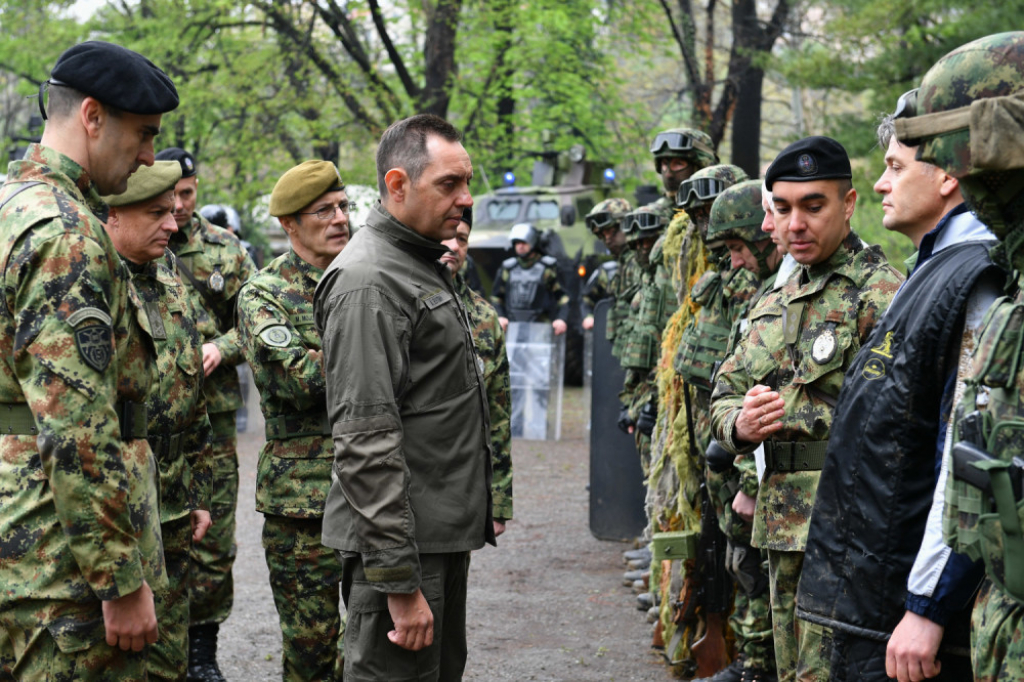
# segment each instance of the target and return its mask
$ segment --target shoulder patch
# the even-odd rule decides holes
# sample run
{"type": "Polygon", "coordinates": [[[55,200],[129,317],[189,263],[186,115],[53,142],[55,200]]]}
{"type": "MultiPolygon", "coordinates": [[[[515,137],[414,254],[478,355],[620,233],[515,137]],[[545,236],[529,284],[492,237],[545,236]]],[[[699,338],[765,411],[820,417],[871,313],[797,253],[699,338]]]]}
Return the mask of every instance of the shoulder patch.
{"type": "Polygon", "coordinates": [[[286,347],[290,344],[292,337],[290,330],[285,325],[276,325],[265,328],[261,331],[259,335],[266,344],[273,347],[286,347]]]}
{"type": "Polygon", "coordinates": [[[75,343],[83,362],[99,372],[104,372],[112,359],[113,351],[113,334],[110,325],[98,324],[90,325],[75,329],[74,334],[75,343]]]}
{"type": "Polygon", "coordinates": [[[89,319],[96,319],[108,326],[112,325],[112,318],[107,312],[95,307],[87,307],[78,310],[71,314],[67,319],[68,324],[75,328],[82,322],[89,319]]]}

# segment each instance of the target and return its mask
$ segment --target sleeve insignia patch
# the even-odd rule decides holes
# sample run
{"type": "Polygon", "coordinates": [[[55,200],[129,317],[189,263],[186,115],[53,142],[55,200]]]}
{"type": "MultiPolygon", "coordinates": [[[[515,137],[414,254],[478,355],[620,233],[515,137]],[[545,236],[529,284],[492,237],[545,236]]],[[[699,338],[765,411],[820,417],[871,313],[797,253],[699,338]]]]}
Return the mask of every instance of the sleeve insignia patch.
{"type": "Polygon", "coordinates": [[[292,339],[292,335],[290,331],[286,326],[280,325],[277,325],[266,328],[260,332],[260,336],[267,345],[274,347],[287,347],[290,343],[292,339]]]}
{"type": "Polygon", "coordinates": [[[99,372],[104,372],[112,359],[113,351],[113,336],[111,327],[106,325],[92,325],[75,329],[74,334],[75,342],[82,360],[90,367],[99,372]]]}

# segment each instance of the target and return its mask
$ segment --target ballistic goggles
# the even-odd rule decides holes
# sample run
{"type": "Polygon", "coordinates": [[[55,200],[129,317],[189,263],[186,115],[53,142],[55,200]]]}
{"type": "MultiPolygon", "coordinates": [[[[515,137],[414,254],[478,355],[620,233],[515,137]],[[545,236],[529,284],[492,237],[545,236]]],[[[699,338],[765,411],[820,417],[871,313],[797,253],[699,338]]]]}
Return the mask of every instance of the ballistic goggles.
{"type": "Polygon", "coordinates": [[[707,202],[711,201],[726,189],[727,185],[722,179],[710,177],[692,178],[682,181],[676,193],[676,208],[687,208],[698,202],[707,202]]]}
{"type": "Polygon", "coordinates": [[[593,232],[599,232],[613,226],[618,226],[621,221],[621,214],[617,214],[610,212],[599,212],[585,216],[585,225],[593,232]]]}
{"type": "Polygon", "coordinates": [[[664,226],[664,217],[657,213],[649,211],[643,211],[627,214],[623,220],[622,227],[624,233],[636,235],[638,233],[659,229],[664,226]]]}
{"type": "Polygon", "coordinates": [[[650,150],[651,154],[658,154],[666,152],[675,153],[682,153],[691,151],[695,149],[703,151],[713,155],[714,151],[710,149],[702,142],[685,133],[677,132],[664,132],[657,135],[651,145],[650,150]]]}

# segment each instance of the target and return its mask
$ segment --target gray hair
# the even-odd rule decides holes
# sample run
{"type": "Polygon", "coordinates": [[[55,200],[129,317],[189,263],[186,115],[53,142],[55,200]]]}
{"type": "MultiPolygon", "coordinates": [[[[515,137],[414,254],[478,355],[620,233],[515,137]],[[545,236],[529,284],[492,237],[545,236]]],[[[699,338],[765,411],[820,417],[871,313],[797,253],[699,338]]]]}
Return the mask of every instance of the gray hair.
{"type": "Polygon", "coordinates": [[[886,114],[881,117],[876,133],[879,144],[883,150],[887,149],[891,140],[896,136],[895,127],[895,118],[893,114],[886,114]]]}

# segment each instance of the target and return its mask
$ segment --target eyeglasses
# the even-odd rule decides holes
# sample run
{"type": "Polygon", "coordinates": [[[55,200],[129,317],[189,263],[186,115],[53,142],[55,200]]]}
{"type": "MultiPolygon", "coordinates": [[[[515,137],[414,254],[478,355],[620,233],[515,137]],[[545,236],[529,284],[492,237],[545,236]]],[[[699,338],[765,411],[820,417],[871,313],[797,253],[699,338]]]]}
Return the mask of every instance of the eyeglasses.
{"type": "Polygon", "coordinates": [[[917,99],[919,88],[914,88],[899,97],[893,116],[894,119],[915,117],[917,114],[916,109],[917,99]]]}
{"type": "Polygon", "coordinates": [[[704,178],[692,178],[682,181],[676,193],[676,207],[685,207],[693,203],[694,196],[697,201],[706,202],[713,199],[726,189],[726,183],[718,178],[708,177],[704,178]]]}
{"type": "Polygon", "coordinates": [[[585,221],[586,225],[593,233],[616,225],[620,222],[621,217],[611,212],[600,212],[586,216],[585,221]]]}
{"type": "Polygon", "coordinates": [[[343,214],[348,215],[350,211],[351,204],[348,202],[343,202],[334,206],[327,206],[312,212],[297,212],[298,214],[305,215],[314,215],[321,220],[331,220],[339,209],[343,214]]]}
{"type": "Polygon", "coordinates": [[[635,231],[645,231],[657,228],[663,226],[663,216],[653,212],[647,211],[628,214],[623,221],[623,231],[627,233],[631,233],[635,231]]]}
{"type": "Polygon", "coordinates": [[[689,135],[684,133],[674,132],[664,132],[657,135],[651,145],[650,149],[651,153],[657,153],[667,148],[668,151],[675,152],[690,151],[694,146],[694,139],[689,135]]]}

